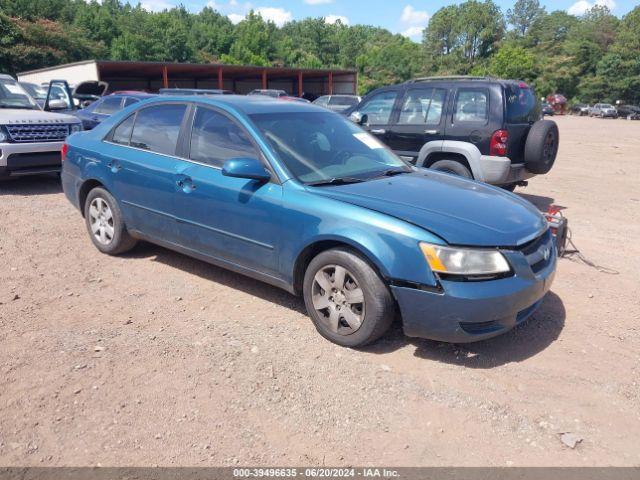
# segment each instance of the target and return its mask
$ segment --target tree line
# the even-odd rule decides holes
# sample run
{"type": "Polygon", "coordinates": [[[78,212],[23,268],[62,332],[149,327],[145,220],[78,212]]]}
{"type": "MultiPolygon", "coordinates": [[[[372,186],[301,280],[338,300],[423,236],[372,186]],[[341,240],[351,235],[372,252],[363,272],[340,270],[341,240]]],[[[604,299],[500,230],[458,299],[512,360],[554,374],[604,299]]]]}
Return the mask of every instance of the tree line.
{"type": "Polygon", "coordinates": [[[359,93],[419,76],[442,75],[487,75],[524,80],[533,84],[539,95],[562,93],[574,101],[593,103],[598,101],[640,103],[640,5],[620,19],[603,6],[595,6],[578,17],[561,10],[548,12],[535,0],[517,0],[512,8],[504,12],[491,0],[471,0],[441,8],[431,17],[420,44],[380,27],[325,22],[323,18],[311,18],[285,23],[281,28],[252,11],[236,25],[228,17],[207,6],[196,14],[181,6],[160,12],[149,12],[140,6],[113,0],[0,0],[0,71],[12,73],[86,59],[143,60],[186,62],[215,62],[269,66],[354,68],[359,72],[359,93]]]}

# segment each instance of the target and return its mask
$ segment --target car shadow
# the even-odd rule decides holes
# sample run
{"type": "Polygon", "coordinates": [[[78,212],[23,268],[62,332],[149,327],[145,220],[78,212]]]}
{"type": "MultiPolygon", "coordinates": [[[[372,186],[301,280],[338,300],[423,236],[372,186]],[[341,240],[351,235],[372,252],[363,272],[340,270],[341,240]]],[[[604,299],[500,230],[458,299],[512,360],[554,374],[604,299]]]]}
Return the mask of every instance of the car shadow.
{"type": "MultiPolygon", "coordinates": [[[[401,321],[398,317],[387,334],[371,345],[357,349],[364,352],[379,354],[390,353],[410,345],[415,347],[414,355],[419,358],[472,368],[483,369],[494,368],[508,363],[524,361],[544,350],[556,340],[564,327],[566,314],[562,300],[554,292],[549,292],[540,307],[532,317],[509,332],[494,338],[478,342],[465,344],[456,344],[406,337],[402,330],[401,321]]],[[[281,289],[251,278],[146,242],[141,242],[134,250],[122,256],[132,258],[146,258],[189,273],[204,279],[245,293],[276,304],[306,316],[306,310],[303,300],[281,289]]]]}
{"type": "Polygon", "coordinates": [[[0,196],[11,195],[25,196],[42,195],[61,193],[62,187],[58,175],[32,175],[34,176],[13,177],[5,179],[0,179],[0,196]]]}
{"type": "Polygon", "coordinates": [[[146,258],[189,273],[204,279],[248,294],[279,305],[306,316],[306,310],[302,298],[295,296],[284,290],[255,279],[173,251],[147,242],[141,242],[131,251],[121,256],[127,258],[146,258]]]}
{"type": "Polygon", "coordinates": [[[497,337],[473,343],[457,344],[405,337],[402,331],[400,322],[396,322],[387,336],[376,343],[361,350],[376,353],[388,353],[409,345],[415,346],[415,357],[476,369],[489,369],[510,363],[523,361],[541,352],[553,343],[559,336],[565,324],[566,313],[562,300],[554,292],[549,292],[540,307],[529,319],[512,330],[497,337]]]}

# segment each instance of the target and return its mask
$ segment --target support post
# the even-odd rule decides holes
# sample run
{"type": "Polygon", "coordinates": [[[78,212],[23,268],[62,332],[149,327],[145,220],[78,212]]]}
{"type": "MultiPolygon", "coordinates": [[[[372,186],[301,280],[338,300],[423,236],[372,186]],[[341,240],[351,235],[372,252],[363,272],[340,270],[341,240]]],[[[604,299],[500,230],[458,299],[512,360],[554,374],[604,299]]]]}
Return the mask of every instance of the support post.
{"type": "Polygon", "coordinates": [[[267,89],[267,72],[265,68],[262,72],[262,89],[267,89]]]}
{"type": "Polygon", "coordinates": [[[218,84],[218,89],[223,89],[223,77],[222,66],[218,66],[217,72],[218,84]]]}
{"type": "Polygon", "coordinates": [[[329,73],[329,87],[328,94],[331,95],[333,94],[333,87],[334,89],[333,80],[333,73],[331,70],[329,73]]]}
{"type": "Polygon", "coordinates": [[[298,97],[302,97],[303,93],[303,75],[302,71],[299,71],[298,74],[298,97]]]}
{"type": "Polygon", "coordinates": [[[163,88],[168,88],[169,84],[168,83],[168,70],[166,65],[162,67],[163,84],[163,88]]]}

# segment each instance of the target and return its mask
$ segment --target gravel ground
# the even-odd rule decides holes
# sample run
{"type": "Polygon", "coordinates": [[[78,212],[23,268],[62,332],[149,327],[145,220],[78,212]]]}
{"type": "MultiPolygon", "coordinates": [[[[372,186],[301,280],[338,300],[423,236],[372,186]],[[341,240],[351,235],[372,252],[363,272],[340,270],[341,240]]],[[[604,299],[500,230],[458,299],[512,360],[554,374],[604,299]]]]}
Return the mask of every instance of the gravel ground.
{"type": "Polygon", "coordinates": [[[397,325],[384,340],[362,350],[343,349],[321,339],[305,315],[303,301],[275,288],[146,243],[124,257],[103,256],[91,245],[79,213],[66,201],[55,179],[31,178],[0,184],[0,466],[292,465],[360,465],[428,466],[447,465],[640,465],[640,313],[638,279],[640,268],[640,122],[567,117],[557,119],[562,137],[559,158],[551,173],[516,191],[542,208],[551,203],[564,206],[577,245],[589,259],[620,272],[611,276],[578,262],[561,259],[556,281],[538,313],[521,327],[500,337],[475,344],[457,345],[405,338],[397,325]],[[583,439],[571,449],[560,440],[566,431],[583,439]]]}

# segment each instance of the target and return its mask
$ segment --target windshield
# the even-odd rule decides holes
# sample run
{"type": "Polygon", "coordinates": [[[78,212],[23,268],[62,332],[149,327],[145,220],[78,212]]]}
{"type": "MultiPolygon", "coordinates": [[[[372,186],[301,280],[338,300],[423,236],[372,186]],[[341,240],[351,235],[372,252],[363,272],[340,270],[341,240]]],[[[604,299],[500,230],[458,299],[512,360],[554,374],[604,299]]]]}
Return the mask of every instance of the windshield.
{"type": "Polygon", "coordinates": [[[611,109],[614,107],[610,104],[601,104],[601,108],[606,109],[611,109]]]}
{"type": "Polygon", "coordinates": [[[330,101],[329,104],[335,106],[342,106],[349,107],[357,105],[359,103],[358,99],[354,97],[350,97],[332,96],[330,101]]]}
{"type": "Polygon", "coordinates": [[[5,79],[0,79],[0,108],[14,108],[39,109],[36,103],[33,99],[15,80],[5,79]]]}
{"type": "Polygon", "coordinates": [[[35,84],[29,83],[20,83],[20,84],[28,94],[32,97],[37,100],[46,100],[47,94],[47,89],[35,84]]]}
{"type": "Polygon", "coordinates": [[[361,129],[347,119],[330,112],[285,112],[281,113],[255,114],[250,117],[269,142],[281,160],[295,177],[306,184],[338,179],[365,180],[396,170],[410,172],[411,168],[380,143],[377,139],[361,129]]]}

